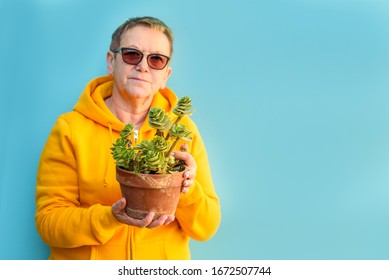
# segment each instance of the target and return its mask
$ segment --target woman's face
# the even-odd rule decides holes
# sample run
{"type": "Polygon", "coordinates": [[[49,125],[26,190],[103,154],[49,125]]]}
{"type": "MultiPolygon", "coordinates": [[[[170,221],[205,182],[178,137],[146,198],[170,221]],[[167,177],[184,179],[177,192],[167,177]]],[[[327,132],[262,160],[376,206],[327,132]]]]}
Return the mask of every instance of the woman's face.
{"type": "Polygon", "coordinates": [[[172,71],[168,64],[163,70],[158,70],[150,68],[147,62],[147,55],[156,53],[170,56],[170,42],[164,33],[150,28],[146,26],[139,25],[128,30],[122,35],[120,48],[133,48],[138,50],[144,54],[142,61],[137,65],[131,65],[124,62],[120,51],[115,55],[111,52],[108,53],[107,60],[108,73],[114,75],[114,92],[116,91],[125,98],[132,98],[149,99],[153,97],[155,93],[164,88],[168,79],[172,71]]]}

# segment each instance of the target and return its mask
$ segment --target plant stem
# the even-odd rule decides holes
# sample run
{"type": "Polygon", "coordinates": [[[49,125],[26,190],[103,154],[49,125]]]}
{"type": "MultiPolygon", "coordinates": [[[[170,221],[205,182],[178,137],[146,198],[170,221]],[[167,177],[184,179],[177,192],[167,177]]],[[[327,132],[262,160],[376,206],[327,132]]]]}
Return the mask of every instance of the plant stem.
{"type": "Polygon", "coordinates": [[[166,162],[167,161],[173,151],[173,150],[177,144],[180,138],[178,136],[171,146],[165,158],[166,162]]]}
{"type": "MultiPolygon", "coordinates": [[[[183,118],[180,116],[178,116],[174,123],[171,127],[172,127],[177,124],[179,123],[179,121],[183,118]]],[[[169,139],[170,135],[168,132],[165,138],[166,141],[169,139]]]]}

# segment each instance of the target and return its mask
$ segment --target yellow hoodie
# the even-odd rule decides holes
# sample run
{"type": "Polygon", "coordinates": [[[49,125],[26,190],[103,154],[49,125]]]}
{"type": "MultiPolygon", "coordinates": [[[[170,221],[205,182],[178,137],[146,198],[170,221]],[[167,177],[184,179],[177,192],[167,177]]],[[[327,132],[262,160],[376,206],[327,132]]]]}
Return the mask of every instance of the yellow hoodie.
{"type": "MultiPolygon", "coordinates": [[[[186,116],[182,121],[192,132],[193,141],[189,142],[189,151],[195,159],[198,167],[195,183],[187,194],[182,194],[175,214],[176,218],[171,224],[153,229],[147,229],[121,224],[112,216],[111,207],[121,196],[120,187],[116,180],[115,165],[111,152],[112,143],[119,137],[119,132],[125,125],[116,118],[105,105],[104,99],[111,95],[113,82],[112,77],[104,76],[92,80],[87,86],[72,112],[61,115],[56,121],[42,153],[37,174],[36,201],[36,227],[41,237],[50,247],[50,259],[190,259],[189,238],[204,241],[212,237],[218,229],[221,217],[219,200],[213,186],[206,150],[196,125],[186,116]]],[[[169,113],[178,99],[170,89],[166,88],[155,94],[151,107],[161,107],[169,113]]],[[[138,141],[152,138],[155,132],[146,121],[140,129],[138,141]]]]}

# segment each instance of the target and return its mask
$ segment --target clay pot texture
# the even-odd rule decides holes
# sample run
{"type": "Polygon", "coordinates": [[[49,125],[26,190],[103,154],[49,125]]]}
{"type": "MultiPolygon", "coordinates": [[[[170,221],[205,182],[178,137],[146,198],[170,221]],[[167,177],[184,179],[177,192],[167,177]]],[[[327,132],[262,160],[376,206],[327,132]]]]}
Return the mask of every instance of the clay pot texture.
{"type": "Polygon", "coordinates": [[[132,172],[116,167],[116,178],[120,185],[122,196],[126,198],[126,213],[131,217],[137,219],[143,219],[150,212],[155,212],[154,220],[163,215],[174,215],[180,196],[183,179],[183,175],[184,171],[171,174],[141,174],[132,172]]]}

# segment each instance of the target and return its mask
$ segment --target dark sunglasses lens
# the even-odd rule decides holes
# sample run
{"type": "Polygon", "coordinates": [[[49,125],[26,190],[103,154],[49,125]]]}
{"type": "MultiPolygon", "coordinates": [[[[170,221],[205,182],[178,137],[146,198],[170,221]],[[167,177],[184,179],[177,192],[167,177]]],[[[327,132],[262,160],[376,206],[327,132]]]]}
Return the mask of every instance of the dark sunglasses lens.
{"type": "Polygon", "coordinates": [[[161,55],[155,54],[153,54],[148,56],[148,63],[151,68],[158,69],[163,69],[166,65],[169,59],[161,55]]]}
{"type": "Polygon", "coordinates": [[[142,53],[139,52],[135,50],[123,50],[122,52],[122,56],[124,61],[129,64],[134,65],[138,64],[142,59],[143,56],[142,53]]]}

